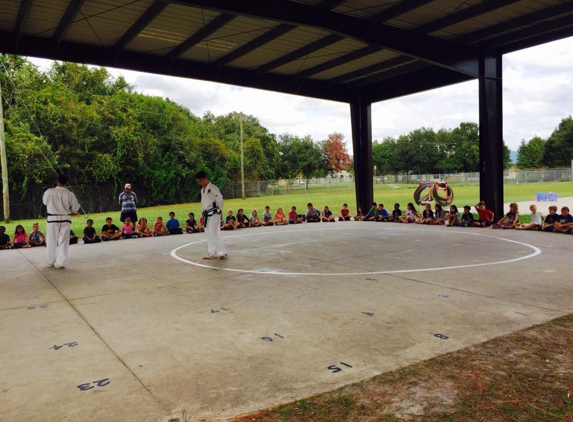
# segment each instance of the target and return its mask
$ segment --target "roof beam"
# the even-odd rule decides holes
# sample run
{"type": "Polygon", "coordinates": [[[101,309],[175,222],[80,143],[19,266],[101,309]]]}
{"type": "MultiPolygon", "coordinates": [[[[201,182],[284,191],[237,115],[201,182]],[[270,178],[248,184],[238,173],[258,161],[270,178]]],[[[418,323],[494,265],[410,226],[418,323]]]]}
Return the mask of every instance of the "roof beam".
{"type": "Polygon", "coordinates": [[[86,0],[72,0],[69,4],[52,38],[54,43],[59,44],[74,21],[85,1],[86,0]]]}
{"type": "Polygon", "coordinates": [[[310,6],[285,0],[253,0],[238,2],[234,0],[173,0],[174,2],[195,7],[200,7],[221,12],[271,20],[282,23],[311,27],[326,30],[333,34],[395,51],[405,55],[476,77],[478,73],[479,50],[465,46],[460,46],[445,40],[418,34],[398,28],[371,22],[334,12],[319,10],[310,6]]]}
{"type": "MultiPolygon", "coordinates": [[[[377,46],[370,45],[368,46],[344,55],[324,63],[305,70],[293,76],[299,79],[305,79],[313,75],[330,69],[349,62],[369,55],[384,49],[377,46]]],[[[371,16],[366,20],[381,23],[416,9],[435,0],[411,0],[413,1],[403,2],[397,4],[371,16]]]]}
{"type": "Polygon", "coordinates": [[[391,59],[368,66],[357,70],[352,72],[347,73],[327,81],[330,85],[340,84],[360,78],[360,77],[370,75],[376,72],[393,67],[402,65],[412,61],[410,57],[398,56],[391,59]]]}
{"type": "Polygon", "coordinates": [[[473,79],[472,77],[464,74],[435,66],[429,68],[423,69],[374,84],[369,85],[361,90],[361,96],[363,100],[372,103],[405,96],[467,81],[473,79]]]}
{"type": "Polygon", "coordinates": [[[312,43],[302,47],[290,53],[276,59],[256,69],[257,74],[263,74],[290,62],[333,44],[340,41],[345,38],[333,34],[324,37],[312,43]]]}
{"type": "Polygon", "coordinates": [[[192,35],[189,38],[169,52],[166,56],[168,60],[173,61],[186,52],[234,19],[237,17],[235,15],[225,14],[221,14],[215,18],[192,35]]]}
{"type": "Polygon", "coordinates": [[[354,89],[363,87],[367,85],[372,84],[419,70],[430,67],[427,63],[418,61],[411,61],[411,62],[401,66],[398,66],[380,73],[377,73],[362,79],[343,85],[349,89],[354,89]]]}
{"type": "MultiPolygon", "coordinates": [[[[469,7],[461,11],[433,21],[421,27],[415,29],[415,32],[424,33],[432,32],[484,14],[521,0],[489,0],[484,3],[469,7]]],[[[310,76],[338,66],[347,62],[361,58],[383,49],[379,48],[373,52],[367,49],[362,49],[306,70],[294,76],[300,78],[306,78],[310,76]]],[[[367,19],[380,22],[395,17],[393,13],[390,13],[393,9],[401,14],[426,4],[434,0],[417,0],[419,1],[406,2],[400,3],[367,19]]]]}
{"type": "Polygon", "coordinates": [[[504,54],[539,45],[545,43],[559,40],[570,37],[573,37],[573,26],[569,26],[560,29],[536,36],[534,36],[497,48],[493,49],[494,53],[504,54]]]}
{"type": "Polygon", "coordinates": [[[383,22],[387,21],[423,6],[436,0],[412,0],[410,1],[403,1],[382,11],[375,14],[366,19],[375,22],[383,22]]]}
{"type": "Polygon", "coordinates": [[[155,1],[141,16],[123,35],[112,48],[118,52],[121,50],[137,37],[137,35],[147,27],[169,4],[168,2],[155,1]]]}
{"type": "MultiPolygon", "coordinates": [[[[217,60],[213,65],[217,67],[221,67],[255,50],[289,32],[296,28],[296,26],[287,24],[280,24],[269,31],[261,35],[217,60]]],[[[323,0],[315,6],[315,8],[329,10],[343,3],[348,0],[323,0]]]]}
{"type": "Polygon", "coordinates": [[[570,31],[573,24],[573,15],[567,15],[560,18],[549,20],[544,22],[502,35],[498,37],[489,40],[495,47],[488,49],[487,52],[495,52],[499,50],[504,50],[508,44],[513,44],[521,42],[535,36],[542,37],[551,34],[556,31],[569,28],[570,31]]]}
{"type": "Polygon", "coordinates": [[[456,38],[456,41],[467,43],[471,43],[482,40],[525,26],[535,24],[544,20],[551,19],[563,14],[570,13],[573,9],[573,0],[568,0],[556,5],[512,19],[468,34],[462,35],[456,38]]]}
{"type": "Polygon", "coordinates": [[[445,16],[441,18],[437,19],[419,27],[415,28],[415,32],[426,34],[431,33],[436,31],[473,18],[496,10],[511,4],[521,1],[522,0],[488,0],[473,6],[471,6],[457,12],[445,16]]]}
{"type": "MultiPolygon", "coordinates": [[[[271,74],[259,75],[252,71],[227,67],[216,69],[211,64],[183,60],[171,61],[164,57],[151,56],[147,54],[128,51],[123,51],[119,57],[113,49],[64,41],[59,45],[53,44],[50,39],[22,36],[20,43],[20,50],[19,54],[48,59],[90,64],[100,66],[111,66],[130,70],[195,79],[267,90],[284,93],[342,102],[349,102],[351,97],[349,92],[343,89],[333,90],[330,86],[314,81],[301,82],[285,76],[271,74]]],[[[15,54],[14,34],[0,33],[0,51],[9,54],[15,54]]]]}
{"type": "Polygon", "coordinates": [[[21,0],[17,18],[14,28],[14,33],[16,36],[16,44],[22,35],[22,32],[29,14],[32,3],[32,0],[21,0]]]}

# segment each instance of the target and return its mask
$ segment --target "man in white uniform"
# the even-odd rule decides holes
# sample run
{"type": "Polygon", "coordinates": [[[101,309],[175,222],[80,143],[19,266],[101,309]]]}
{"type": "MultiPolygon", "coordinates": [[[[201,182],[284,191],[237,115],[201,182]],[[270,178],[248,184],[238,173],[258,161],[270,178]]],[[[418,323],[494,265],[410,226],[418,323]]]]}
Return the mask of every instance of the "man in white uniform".
{"type": "Polygon", "coordinates": [[[210,183],[204,170],[196,173],[195,177],[201,188],[201,201],[203,212],[203,223],[205,227],[205,231],[208,248],[208,255],[202,259],[227,259],[227,254],[226,249],[222,239],[220,227],[221,219],[221,211],[223,208],[223,197],[218,187],[210,183]]]}
{"type": "Polygon", "coordinates": [[[51,267],[60,268],[64,268],[67,262],[69,240],[70,238],[71,215],[77,213],[80,208],[80,206],[74,194],[66,188],[68,181],[68,177],[62,174],[58,176],[57,187],[49,189],[43,194],[43,202],[47,207],[47,225],[46,234],[47,256],[47,264],[51,267]]]}

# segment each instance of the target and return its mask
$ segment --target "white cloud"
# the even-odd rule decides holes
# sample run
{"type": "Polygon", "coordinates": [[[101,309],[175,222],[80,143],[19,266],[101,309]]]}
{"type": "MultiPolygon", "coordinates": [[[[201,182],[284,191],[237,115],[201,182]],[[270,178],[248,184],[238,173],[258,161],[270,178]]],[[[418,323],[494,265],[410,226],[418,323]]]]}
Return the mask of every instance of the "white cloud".
{"type": "MultiPolygon", "coordinates": [[[[208,82],[141,73],[110,68],[111,74],[124,76],[128,82],[136,86],[137,91],[152,95],[166,97],[189,108],[194,114],[201,116],[208,110],[219,116],[236,110],[259,117],[261,124],[277,135],[287,133],[299,136],[310,135],[316,141],[325,139],[331,133],[336,131],[345,134],[351,152],[350,108],[347,104],[332,102],[208,82]]],[[[516,150],[522,139],[529,140],[535,135],[547,138],[562,119],[573,114],[573,37],[504,56],[504,139],[511,149],[516,150]]],[[[448,87],[374,104],[372,108],[373,139],[380,139],[389,136],[395,137],[421,127],[429,127],[435,129],[456,127],[462,121],[478,122],[478,81],[472,81],[448,87]]],[[[49,67],[49,60],[31,59],[43,68],[49,67]]]]}

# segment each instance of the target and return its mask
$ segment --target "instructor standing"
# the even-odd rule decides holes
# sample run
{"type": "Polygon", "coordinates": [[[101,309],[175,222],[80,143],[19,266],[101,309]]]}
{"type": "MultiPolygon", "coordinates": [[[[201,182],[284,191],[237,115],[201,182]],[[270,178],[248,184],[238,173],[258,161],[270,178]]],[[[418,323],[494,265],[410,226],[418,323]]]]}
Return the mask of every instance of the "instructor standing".
{"type": "Polygon", "coordinates": [[[58,176],[57,186],[46,191],[43,196],[43,202],[47,209],[47,226],[46,233],[47,255],[47,264],[51,267],[60,268],[64,268],[67,262],[69,240],[70,238],[71,215],[77,213],[80,208],[80,206],[74,194],[66,188],[68,181],[68,177],[62,174],[58,176]]]}
{"type": "Polygon", "coordinates": [[[131,189],[131,184],[126,183],[124,187],[124,191],[120,193],[119,198],[119,203],[121,207],[120,221],[123,223],[128,216],[135,226],[138,222],[136,205],[137,199],[137,195],[131,189]]]}
{"type": "Polygon", "coordinates": [[[220,227],[221,219],[221,211],[223,207],[223,197],[218,187],[210,183],[204,170],[196,173],[195,177],[201,188],[201,201],[203,212],[202,214],[208,248],[208,255],[202,259],[227,259],[227,254],[226,249],[223,243],[220,227]]]}

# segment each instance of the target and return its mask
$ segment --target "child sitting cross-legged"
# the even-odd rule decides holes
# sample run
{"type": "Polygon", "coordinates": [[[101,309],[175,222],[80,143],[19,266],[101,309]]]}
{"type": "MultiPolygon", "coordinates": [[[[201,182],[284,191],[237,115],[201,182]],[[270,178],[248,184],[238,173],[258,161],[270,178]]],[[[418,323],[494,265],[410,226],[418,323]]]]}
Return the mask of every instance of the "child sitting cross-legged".
{"type": "Polygon", "coordinates": [[[125,239],[137,238],[138,236],[135,230],[134,224],[131,221],[130,217],[126,217],[124,221],[124,223],[122,227],[122,238],[125,239]]]}
{"type": "Polygon", "coordinates": [[[41,231],[39,229],[39,225],[36,221],[36,223],[33,223],[32,231],[30,233],[29,238],[29,242],[32,247],[41,246],[46,246],[45,237],[41,231]]]}
{"type": "Polygon", "coordinates": [[[84,244],[97,243],[101,242],[101,238],[97,235],[95,228],[93,227],[93,223],[94,223],[92,219],[88,219],[86,222],[86,227],[84,228],[83,235],[83,240],[84,244]]]}
{"type": "Polygon", "coordinates": [[[524,230],[540,230],[543,222],[543,217],[541,213],[537,212],[537,208],[535,204],[531,204],[529,208],[531,212],[530,217],[530,223],[527,224],[523,223],[518,223],[515,229],[524,230]]]}
{"type": "Polygon", "coordinates": [[[154,236],[164,236],[169,234],[169,232],[165,225],[161,216],[158,216],[154,224],[152,231],[154,236]]]}
{"type": "Polygon", "coordinates": [[[227,213],[227,217],[226,217],[225,221],[221,227],[221,230],[236,230],[238,227],[238,223],[235,216],[233,214],[233,210],[229,209],[227,213]]]}
{"type": "Polygon", "coordinates": [[[197,233],[201,231],[200,227],[195,219],[195,215],[192,212],[188,214],[188,218],[185,223],[185,232],[188,233],[197,233]]]}
{"type": "Polygon", "coordinates": [[[180,226],[179,222],[175,217],[175,213],[173,212],[169,212],[169,219],[166,224],[166,227],[169,232],[169,234],[181,234],[184,232],[183,231],[180,226]]]}

